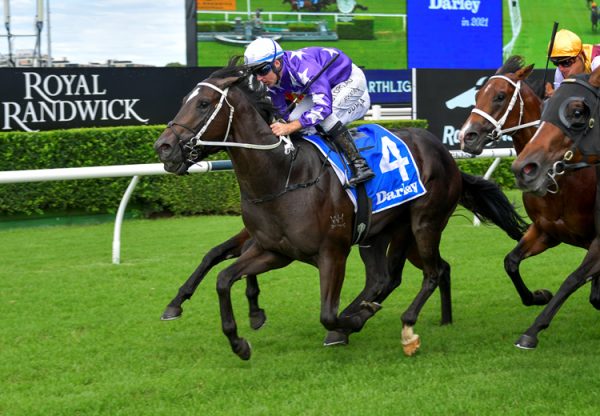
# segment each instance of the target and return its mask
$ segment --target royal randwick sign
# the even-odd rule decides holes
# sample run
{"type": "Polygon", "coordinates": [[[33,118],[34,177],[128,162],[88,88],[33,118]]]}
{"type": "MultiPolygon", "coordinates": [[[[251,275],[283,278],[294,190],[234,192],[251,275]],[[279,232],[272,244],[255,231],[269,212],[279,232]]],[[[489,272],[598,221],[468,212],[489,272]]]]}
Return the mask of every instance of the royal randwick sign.
{"type": "Polygon", "coordinates": [[[180,106],[182,98],[192,89],[195,84],[208,76],[210,70],[199,68],[60,68],[55,69],[38,68],[34,69],[0,69],[0,113],[1,131],[33,131],[85,127],[161,124],[167,123],[176,113],[180,106]]]}
{"type": "Polygon", "coordinates": [[[43,75],[36,72],[23,71],[23,102],[7,101],[2,102],[3,112],[2,130],[8,130],[19,129],[27,131],[38,131],[45,123],[68,123],[76,120],[82,123],[90,121],[107,121],[136,120],[141,124],[146,124],[150,119],[137,112],[142,110],[135,106],[140,103],[140,98],[128,97],[108,99],[108,90],[101,82],[101,74],[51,74],[43,75]]]}

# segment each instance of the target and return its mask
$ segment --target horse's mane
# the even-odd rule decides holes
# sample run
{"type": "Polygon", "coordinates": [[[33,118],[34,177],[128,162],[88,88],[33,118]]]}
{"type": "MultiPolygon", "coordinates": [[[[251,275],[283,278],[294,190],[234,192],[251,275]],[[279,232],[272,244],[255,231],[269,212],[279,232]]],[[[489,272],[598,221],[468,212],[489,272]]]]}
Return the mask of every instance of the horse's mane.
{"type": "Polygon", "coordinates": [[[245,65],[239,63],[243,61],[243,56],[231,56],[227,66],[213,72],[209,78],[215,78],[222,79],[232,77],[239,78],[231,85],[234,85],[244,92],[252,104],[257,110],[261,116],[267,123],[271,123],[276,113],[266,87],[263,83],[259,81],[249,68],[245,65]]]}
{"type": "MultiPolygon", "coordinates": [[[[526,65],[523,57],[518,55],[513,55],[508,58],[505,62],[496,72],[497,75],[503,75],[516,72],[521,69],[526,65]]],[[[524,81],[534,92],[539,98],[544,99],[545,91],[543,81],[538,79],[533,79],[529,77],[524,81]]]]}

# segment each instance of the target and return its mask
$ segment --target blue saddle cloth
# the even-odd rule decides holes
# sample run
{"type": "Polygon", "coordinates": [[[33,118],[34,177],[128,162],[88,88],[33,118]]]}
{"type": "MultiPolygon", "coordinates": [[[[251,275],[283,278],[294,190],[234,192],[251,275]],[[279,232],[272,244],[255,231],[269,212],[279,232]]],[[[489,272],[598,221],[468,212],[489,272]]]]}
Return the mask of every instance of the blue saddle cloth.
{"type": "MultiPolygon", "coordinates": [[[[365,183],[367,194],[372,202],[372,213],[380,212],[416,198],[427,193],[421,181],[418,168],[407,146],[402,140],[386,129],[376,124],[366,124],[358,127],[354,135],[357,147],[371,168],[377,174],[374,178],[365,183]]],[[[330,149],[320,135],[304,136],[304,139],[315,145],[331,163],[341,183],[345,184],[351,176],[346,164],[338,153],[330,149]]],[[[356,211],[357,207],[356,189],[347,187],[346,191],[353,203],[356,211]]]]}

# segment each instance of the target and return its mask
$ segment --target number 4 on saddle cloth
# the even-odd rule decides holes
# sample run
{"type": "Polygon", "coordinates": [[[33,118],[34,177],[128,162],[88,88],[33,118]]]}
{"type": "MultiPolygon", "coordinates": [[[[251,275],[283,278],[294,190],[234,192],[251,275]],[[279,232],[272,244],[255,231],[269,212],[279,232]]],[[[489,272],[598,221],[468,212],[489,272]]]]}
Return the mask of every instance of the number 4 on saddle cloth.
{"type": "MultiPolygon", "coordinates": [[[[421,181],[418,168],[406,144],[391,132],[376,124],[365,124],[351,130],[357,147],[375,174],[374,178],[364,183],[367,195],[370,199],[372,204],[372,213],[380,212],[416,198],[423,195],[426,191],[421,181]]],[[[338,153],[332,150],[320,135],[310,135],[303,138],[315,145],[331,163],[341,183],[346,184],[350,173],[346,163],[338,153]]],[[[347,193],[354,205],[355,213],[357,210],[357,192],[355,188],[346,188],[347,193]]]]}

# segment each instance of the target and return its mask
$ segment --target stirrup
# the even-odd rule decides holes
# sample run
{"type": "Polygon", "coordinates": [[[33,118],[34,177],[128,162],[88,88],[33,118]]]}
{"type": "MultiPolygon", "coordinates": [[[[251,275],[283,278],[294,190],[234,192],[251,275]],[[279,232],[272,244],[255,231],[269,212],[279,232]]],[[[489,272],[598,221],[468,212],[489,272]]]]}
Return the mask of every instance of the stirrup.
{"type": "Polygon", "coordinates": [[[356,169],[355,176],[348,181],[348,186],[353,187],[359,184],[367,181],[375,177],[375,173],[365,164],[360,169],[356,169]]]}

